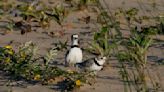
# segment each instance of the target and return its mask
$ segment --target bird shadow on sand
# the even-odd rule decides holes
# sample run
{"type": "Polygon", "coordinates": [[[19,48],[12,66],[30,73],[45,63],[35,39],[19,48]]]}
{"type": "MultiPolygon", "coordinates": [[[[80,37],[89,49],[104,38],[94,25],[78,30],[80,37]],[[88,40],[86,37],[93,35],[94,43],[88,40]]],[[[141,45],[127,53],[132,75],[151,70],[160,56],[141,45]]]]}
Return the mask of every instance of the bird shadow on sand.
{"type": "Polygon", "coordinates": [[[151,62],[159,64],[164,64],[164,57],[153,56],[149,56],[147,57],[149,62],[151,62]]]}
{"type": "Polygon", "coordinates": [[[71,86],[73,82],[73,81],[68,80],[65,80],[61,81],[55,84],[51,87],[51,89],[56,90],[62,92],[66,92],[69,91],[67,92],[71,91],[72,88],[73,90],[73,86],[71,86]]]}
{"type": "Polygon", "coordinates": [[[0,71],[0,86],[7,86],[18,87],[25,88],[29,85],[35,85],[39,82],[35,81],[28,80],[22,77],[18,77],[14,78],[13,76],[15,75],[10,75],[2,71],[0,71]]]}
{"type": "Polygon", "coordinates": [[[62,62],[59,60],[55,60],[48,65],[50,65],[54,66],[63,67],[65,66],[64,62],[62,62]]]}

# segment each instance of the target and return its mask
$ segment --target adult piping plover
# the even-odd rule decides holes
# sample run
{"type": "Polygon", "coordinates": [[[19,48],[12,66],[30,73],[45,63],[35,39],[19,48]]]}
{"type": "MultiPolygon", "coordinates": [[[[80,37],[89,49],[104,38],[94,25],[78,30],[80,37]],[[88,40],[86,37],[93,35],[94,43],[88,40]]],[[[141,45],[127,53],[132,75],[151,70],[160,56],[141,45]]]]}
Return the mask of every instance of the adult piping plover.
{"type": "Polygon", "coordinates": [[[101,70],[102,70],[104,64],[106,60],[106,57],[100,56],[93,58],[87,60],[83,62],[78,64],[80,69],[82,69],[86,71],[92,72],[96,72],[95,73],[101,70]]]}
{"type": "Polygon", "coordinates": [[[66,54],[66,58],[65,62],[66,66],[69,65],[74,65],[74,66],[78,63],[82,63],[82,59],[83,57],[81,48],[79,47],[78,40],[78,36],[79,35],[76,34],[72,35],[71,39],[72,41],[71,47],[67,53],[66,54]]]}

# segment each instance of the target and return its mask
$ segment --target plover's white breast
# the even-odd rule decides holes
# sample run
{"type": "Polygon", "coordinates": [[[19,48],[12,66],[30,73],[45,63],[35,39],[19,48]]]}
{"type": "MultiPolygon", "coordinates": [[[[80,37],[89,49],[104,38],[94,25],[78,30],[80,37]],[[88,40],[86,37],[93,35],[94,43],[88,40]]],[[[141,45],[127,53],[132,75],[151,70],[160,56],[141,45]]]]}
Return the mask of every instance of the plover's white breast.
{"type": "Polygon", "coordinates": [[[104,66],[99,66],[94,63],[89,67],[90,72],[91,71],[100,71],[103,67],[104,66]]]}
{"type": "Polygon", "coordinates": [[[68,53],[66,57],[66,62],[69,63],[76,64],[77,63],[81,63],[82,61],[82,56],[83,58],[82,54],[82,50],[80,48],[76,47],[72,48],[71,48],[68,53]]]}
{"type": "Polygon", "coordinates": [[[66,55],[66,65],[69,64],[75,64],[83,62],[82,61],[82,57],[83,57],[81,48],[79,47],[78,40],[78,36],[79,35],[76,34],[72,35],[71,39],[72,41],[71,48],[66,55]]]}

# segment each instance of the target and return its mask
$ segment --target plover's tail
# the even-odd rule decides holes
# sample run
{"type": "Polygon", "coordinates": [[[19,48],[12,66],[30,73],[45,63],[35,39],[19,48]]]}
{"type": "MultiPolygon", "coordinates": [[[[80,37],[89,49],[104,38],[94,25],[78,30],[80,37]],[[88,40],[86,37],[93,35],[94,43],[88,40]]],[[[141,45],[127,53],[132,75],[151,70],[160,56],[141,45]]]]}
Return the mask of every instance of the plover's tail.
{"type": "Polygon", "coordinates": [[[76,62],[75,67],[78,67],[80,70],[82,68],[81,63],[77,63],[76,62]]]}
{"type": "Polygon", "coordinates": [[[88,72],[87,68],[84,63],[84,62],[80,63],[77,63],[76,65],[78,68],[79,72],[88,72]]]}

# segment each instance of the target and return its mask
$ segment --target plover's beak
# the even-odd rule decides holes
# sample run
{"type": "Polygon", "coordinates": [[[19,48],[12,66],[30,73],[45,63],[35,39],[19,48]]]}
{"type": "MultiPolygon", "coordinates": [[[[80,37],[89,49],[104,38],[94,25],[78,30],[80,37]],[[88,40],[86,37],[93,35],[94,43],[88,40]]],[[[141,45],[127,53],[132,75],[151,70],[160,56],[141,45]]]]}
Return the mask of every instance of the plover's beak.
{"type": "Polygon", "coordinates": [[[104,57],[102,58],[105,60],[108,58],[104,57]]]}

